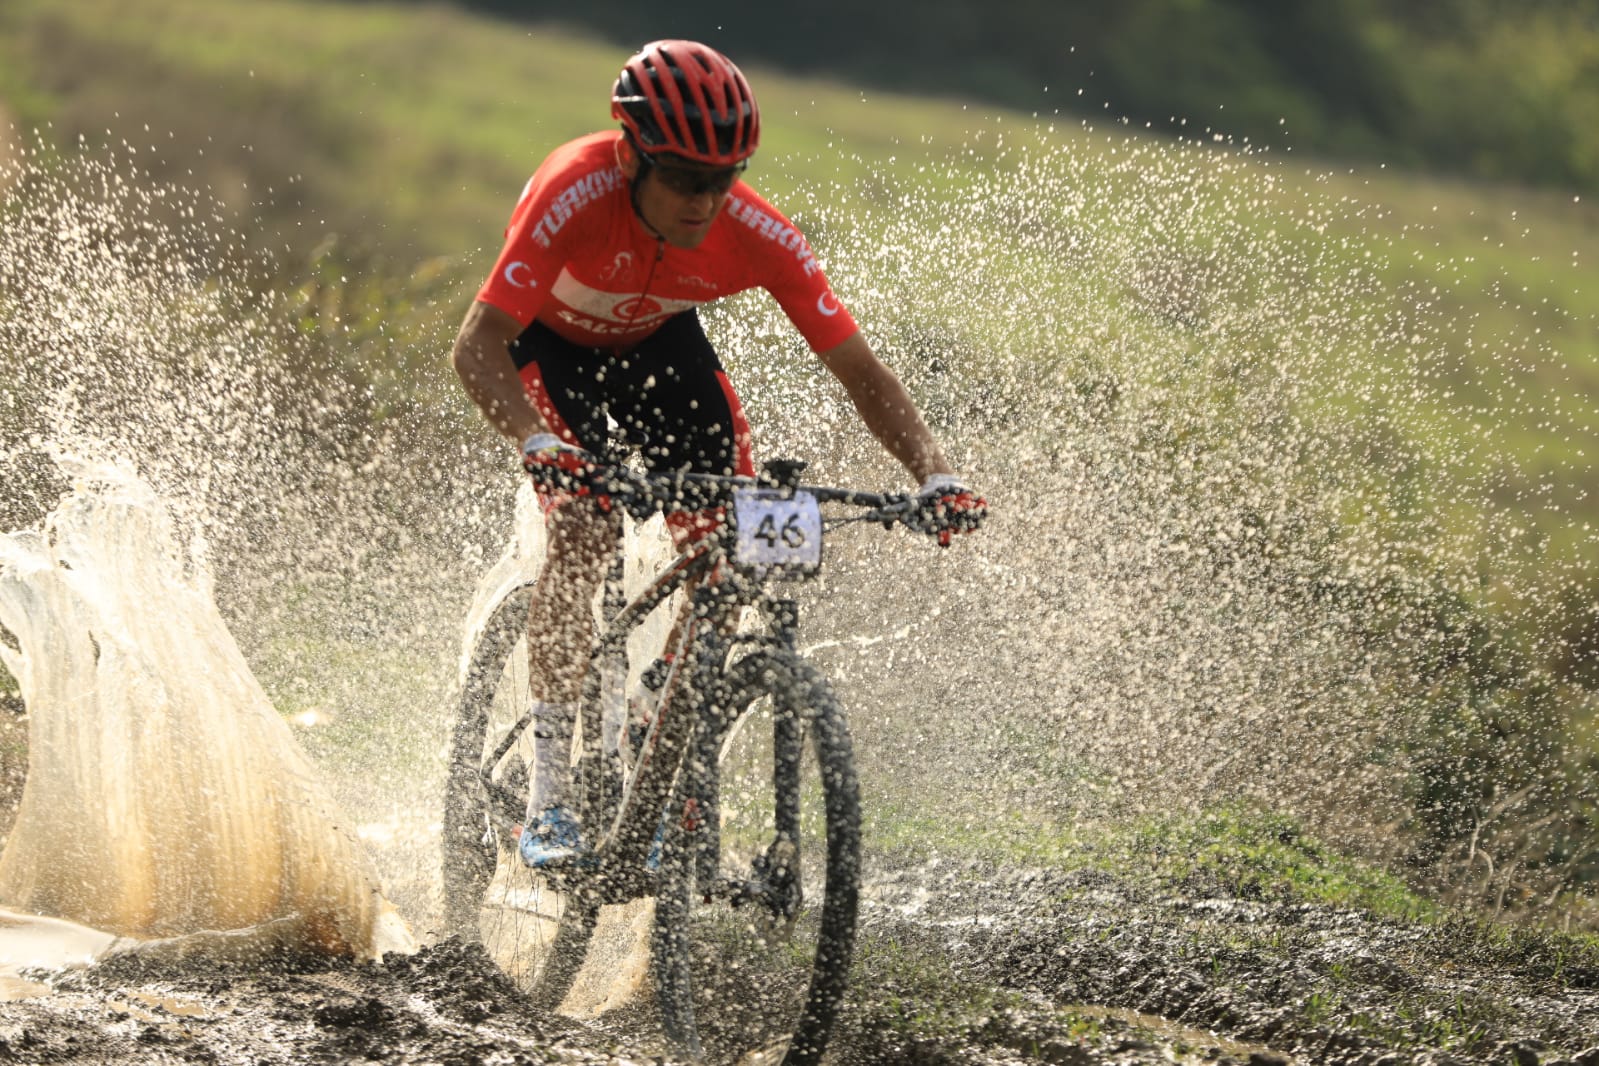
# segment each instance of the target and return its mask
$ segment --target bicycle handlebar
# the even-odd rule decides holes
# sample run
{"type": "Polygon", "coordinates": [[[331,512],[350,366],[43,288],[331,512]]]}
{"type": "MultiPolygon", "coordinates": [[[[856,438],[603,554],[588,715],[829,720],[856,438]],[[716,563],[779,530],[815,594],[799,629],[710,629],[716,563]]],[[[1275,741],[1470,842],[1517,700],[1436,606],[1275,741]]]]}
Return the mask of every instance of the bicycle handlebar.
{"type": "Polygon", "coordinates": [[[732,505],[734,493],[742,489],[773,489],[789,495],[803,491],[822,503],[835,503],[862,510],[858,520],[880,522],[887,526],[898,523],[921,532],[921,507],[915,497],[902,493],[877,493],[799,483],[798,476],[806,464],[791,460],[774,460],[764,464],[763,474],[756,477],[685,472],[638,472],[584,453],[589,469],[582,473],[533,463],[526,468],[538,489],[590,497],[618,505],[640,521],[656,513],[694,512],[732,505]]]}

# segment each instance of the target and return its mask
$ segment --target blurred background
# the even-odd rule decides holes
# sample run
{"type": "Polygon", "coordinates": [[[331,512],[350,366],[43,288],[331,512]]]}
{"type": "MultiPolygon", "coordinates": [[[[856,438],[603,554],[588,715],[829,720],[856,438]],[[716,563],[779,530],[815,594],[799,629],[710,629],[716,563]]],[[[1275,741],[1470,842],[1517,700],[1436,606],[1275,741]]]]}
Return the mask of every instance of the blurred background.
{"type": "MultiPolygon", "coordinates": [[[[1006,1],[979,5],[943,0],[922,4],[781,3],[732,15],[724,5],[693,0],[676,6],[666,21],[652,6],[603,0],[559,17],[626,48],[655,37],[668,20],[684,36],[714,38],[733,53],[794,74],[834,78],[867,88],[1032,112],[1125,121],[1166,133],[1211,134],[1324,156],[1379,161],[1408,169],[1558,187],[1592,187],[1599,172],[1592,127],[1599,101],[1594,64],[1599,8],[1583,0],[1443,0],[1397,5],[1364,0],[1285,4],[1266,0],[1134,0],[1116,5],[1006,1]]],[[[470,6],[514,18],[531,16],[533,5],[483,0],[470,6]]]]}
{"type": "MultiPolygon", "coordinates": [[[[986,799],[956,816],[962,830],[1062,860],[1087,811],[1154,817],[1234,803],[1293,816],[1428,891],[1588,921],[1599,870],[1599,543],[1599,324],[1599,6],[1589,0],[1268,3],[1263,0],[755,5],[408,3],[397,0],[6,0],[0,7],[0,183],[7,187],[0,278],[0,529],[37,523],[63,491],[52,446],[129,455],[204,537],[221,605],[264,684],[418,899],[459,636],[473,583],[501,548],[514,506],[515,464],[461,395],[445,356],[527,174],[562,140],[608,126],[609,86],[629,52],[654,37],[696,37],[728,52],[752,79],[763,108],[763,145],[749,178],[805,231],[845,300],[997,509],[991,537],[932,561],[859,544],[819,596],[819,649],[862,717],[881,846],[925,850],[949,834],[925,798],[955,773],[993,772],[986,799]]],[[[706,315],[771,453],[804,451],[820,474],[864,483],[895,479],[769,301],[755,293],[706,315]]]]}

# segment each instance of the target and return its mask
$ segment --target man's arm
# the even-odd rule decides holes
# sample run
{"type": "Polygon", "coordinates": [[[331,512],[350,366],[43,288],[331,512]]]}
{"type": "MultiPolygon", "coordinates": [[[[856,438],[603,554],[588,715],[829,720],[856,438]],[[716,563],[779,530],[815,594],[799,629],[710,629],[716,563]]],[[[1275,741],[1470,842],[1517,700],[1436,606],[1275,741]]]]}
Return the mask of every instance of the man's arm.
{"type": "Polygon", "coordinates": [[[452,363],[469,396],[495,429],[519,444],[534,434],[550,432],[546,422],[526,396],[509,351],[509,346],[522,332],[523,326],[514,316],[492,305],[477,300],[467,312],[453,347],[452,363]]]}
{"type": "Polygon", "coordinates": [[[904,385],[893,372],[876,357],[861,332],[857,332],[842,343],[817,355],[830,372],[841,382],[866,426],[892,456],[903,464],[918,484],[935,474],[954,474],[904,385]]]}

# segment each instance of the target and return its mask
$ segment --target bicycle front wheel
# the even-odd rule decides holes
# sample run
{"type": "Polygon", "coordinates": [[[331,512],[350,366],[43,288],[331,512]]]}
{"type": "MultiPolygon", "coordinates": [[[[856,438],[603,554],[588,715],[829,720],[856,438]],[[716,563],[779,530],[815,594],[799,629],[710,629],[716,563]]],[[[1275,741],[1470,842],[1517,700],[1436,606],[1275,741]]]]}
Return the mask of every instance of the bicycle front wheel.
{"type": "Polygon", "coordinates": [[[847,985],[858,907],[860,835],[859,790],[846,718],[826,681],[814,668],[787,649],[763,649],[736,662],[728,672],[726,695],[702,720],[675,790],[664,838],[652,957],[664,1032],[679,1052],[697,1058],[709,1047],[721,1054],[786,1043],[785,1064],[797,1066],[821,1059],[847,985]],[[801,758],[806,736],[815,762],[801,758]]]}
{"type": "Polygon", "coordinates": [[[488,615],[471,642],[457,717],[452,733],[443,808],[441,837],[445,929],[482,943],[494,961],[542,1007],[553,1010],[568,993],[581,965],[596,922],[599,903],[588,896],[564,891],[525,867],[517,853],[517,831],[525,813],[533,754],[533,735],[527,719],[529,703],[526,627],[533,587],[525,585],[510,590],[488,615]]]}

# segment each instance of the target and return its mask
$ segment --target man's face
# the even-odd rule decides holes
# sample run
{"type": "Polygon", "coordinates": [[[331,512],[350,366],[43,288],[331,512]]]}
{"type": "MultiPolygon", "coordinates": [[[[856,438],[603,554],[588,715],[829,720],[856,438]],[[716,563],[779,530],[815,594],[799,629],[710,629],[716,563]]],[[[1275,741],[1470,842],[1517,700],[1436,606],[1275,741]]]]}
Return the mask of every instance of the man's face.
{"type": "Polygon", "coordinates": [[[644,221],[673,246],[691,249],[700,245],[709,231],[711,224],[726,202],[727,196],[742,169],[738,167],[707,167],[683,163],[662,161],[640,167],[637,179],[637,204],[644,221]]]}

